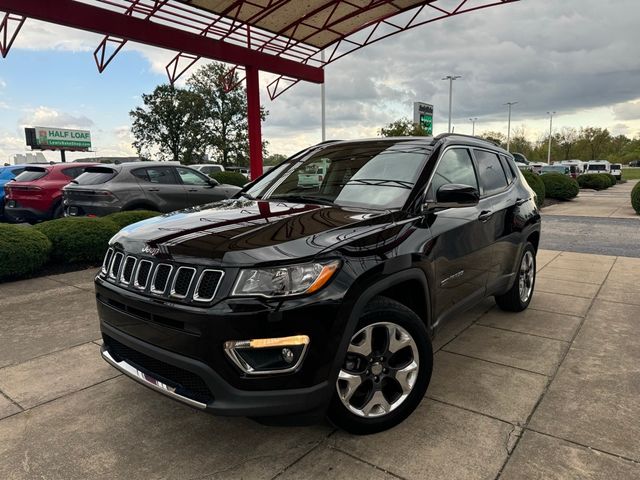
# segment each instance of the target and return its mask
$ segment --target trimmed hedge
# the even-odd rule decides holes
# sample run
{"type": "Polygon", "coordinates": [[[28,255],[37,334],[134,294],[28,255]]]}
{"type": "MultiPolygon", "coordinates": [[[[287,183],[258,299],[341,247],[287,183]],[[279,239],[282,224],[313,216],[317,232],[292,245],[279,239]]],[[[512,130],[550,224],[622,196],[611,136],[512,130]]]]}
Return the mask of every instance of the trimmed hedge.
{"type": "Polygon", "coordinates": [[[613,186],[617,184],[617,180],[615,176],[611,174],[606,174],[610,180],[611,186],[613,186]]]}
{"type": "Polygon", "coordinates": [[[211,175],[215,180],[222,184],[227,184],[242,187],[249,182],[249,179],[242,174],[237,172],[225,171],[217,172],[211,175]]]}
{"type": "Polygon", "coordinates": [[[112,221],[102,218],[80,218],[68,217],[44,222],[33,227],[35,229],[44,234],[50,241],[52,245],[51,260],[62,263],[88,263],[97,265],[102,262],[110,238],[119,231],[119,227],[112,221]]]}
{"type": "Polygon", "coordinates": [[[586,188],[598,190],[603,190],[609,188],[611,185],[611,181],[607,175],[603,174],[585,174],[578,176],[577,181],[581,189],[582,188],[586,188]]]}
{"type": "Polygon", "coordinates": [[[41,268],[48,261],[52,245],[48,238],[40,232],[31,227],[5,224],[0,224],[0,281],[7,279],[12,279],[25,276],[41,268]]]}
{"type": "Polygon", "coordinates": [[[119,212],[108,215],[104,218],[116,224],[118,227],[120,229],[137,222],[160,215],[160,212],[141,210],[137,210],[133,211],[127,211],[119,212]]]}
{"type": "Polygon", "coordinates": [[[543,182],[545,187],[545,192],[547,197],[562,200],[568,200],[576,197],[579,192],[579,186],[577,182],[568,176],[560,173],[549,173],[541,176],[543,182]]]}
{"type": "Polygon", "coordinates": [[[537,174],[531,171],[522,171],[523,174],[529,186],[533,189],[537,196],[536,203],[538,207],[542,206],[545,200],[546,196],[546,192],[545,185],[540,175],[537,174]]]}
{"type": "Polygon", "coordinates": [[[636,213],[640,214],[640,182],[638,182],[634,187],[631,192],[631,202],[632,206],[636,212],[636,213]]]}

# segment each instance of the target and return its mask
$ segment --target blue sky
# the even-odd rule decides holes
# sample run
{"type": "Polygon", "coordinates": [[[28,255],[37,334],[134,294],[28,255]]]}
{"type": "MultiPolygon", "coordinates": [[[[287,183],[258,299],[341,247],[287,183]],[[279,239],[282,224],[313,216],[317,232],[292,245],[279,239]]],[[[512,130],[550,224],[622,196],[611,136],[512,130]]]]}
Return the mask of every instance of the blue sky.
{"type": "MultiPolygon", "coordinates": [[[[448,84],[440,79],[447,74],[460,74],[463,78],[455,82],[453,119],[456,132],[471,133],[470,117],[479,117],[475,132],[498,131],[507,134],[506,101],[518,101],[513,112],[513,127],[533,140],[542,138],[549,129],[548,111],[557,111],[554,128],[595,126],[609,129],[615,134],[640,135],[640,30],[636,24],[640,14],[640,3],[636,0],[617,0],[605,8],[602,0],[527,0],[465,15],[412,30],[367,47],[326,67],[328,138],[350,139],[375,136],[382,126],[401,117],[410,117],[414,100],[435,105],[434,129],[437,134],[447,129],[448,84]]],[[[102,36],[35,21],[27,20],[7,59],[0,59],[0,164],[16,153],[25,153],[23,125],[90,128],[97,155],[132,155],[129,111],[140,103],[140,95],[167,81],[164,67],[176,53],[129,43],[102,74],[98,73],[92,55],[102,36]]],[[[301,83],[272,102],[267,97],[265,87],[272,77],[262,73],[262,103],[270,113],[262,128],[271,153],[289,154],[320,141],[320,86],[301,83]]]]}

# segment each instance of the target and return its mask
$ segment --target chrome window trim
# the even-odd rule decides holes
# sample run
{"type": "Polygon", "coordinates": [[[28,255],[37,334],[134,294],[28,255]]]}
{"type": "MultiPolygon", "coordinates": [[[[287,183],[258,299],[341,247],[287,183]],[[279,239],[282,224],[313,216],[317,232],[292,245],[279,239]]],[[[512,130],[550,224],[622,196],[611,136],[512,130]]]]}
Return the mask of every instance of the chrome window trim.
{"type": "Polygon", "coordinates": [[[152,278],[150,286],[150,292],[159,295],[163,295],[167,289],[169,285],[169,280],[171,277],[173,270],[173,266],[169,264],[163,263],[159,263],[155,268],[152,278]],[[167,280],[167,283],[162,291],[155,289],[155,282],[158,271],[161,266],[166,266],[170,268],[167,280]]]}
{"type": "Polygon", "coordinates": [[[171,284],[170,297],[181,299],[185,299],[188,295],[196,275],[197,269],[193,267],[180,266],[182,267],[177,268],[175,275],[173,276],[173,280],[171,284]],[[185,294],[183,295],[176,294],[175,289],[176,282],[179,274],[181,270],[191,270],[193,273],[185,294]]]}
{"type": "Polygon", "coordinates": [[[152,276],[153,268],[153,262],[144,259],[140,259],[135,270],[134,281],[133,285],[135,289],[141,290],[145,290],[148,284],[149,284],[149,280],[152,276]],[[143,263],[147,263],[151,265],[146,281],[144,285],[140,285],[138,281],[139,279],[139,271],[143,263]]]}
{"type": "Polygon", "coordinates": [[[453,144],[448,146],[441,152],[437,159],[433,169],[430,174],[430,175],[423,192],[424,198],[427,199],[429,189],[431,185],[436,172],[445,154],[450,150],[458,149],[462,149],[467,150],[468,155],[471,160],[472,166],[475,174],[478,192],[481,193],[481,189],[479,175],[477,168],[476,160],[471,150],[475,148],[467,145],[459,144],[453,144]]]}
{"type": "Polygon", "coordinates": [[[131,255],[127,255],[122,263],[122,266],[120,275],[119,279],[120,283],[127,285],[130,285],[134,277],[138,260],[137,258],[131,255]],[[133,259],[134,264],[133,265],[131,273],[131,276],[128,282],[124,280],[125,269],[126,265],[129,260],[129,259],[133,259]]]}
{"type": "Polygon", "coordinates": [[[104,276],[108,273],[111,262],[113,259],[114,249],[111,247],[109,247],[104,257],[101,269],[101,272],[104,276]],[[107,262],[107,258],[109,259],[107,262]]]}
{"type": "Polygon", "coordinates": [[[117,272],[114,273],[113,268],[116,262],[115,261],[116,258],[119,254],[124,260],[124,254],[121,252],[115,252],[112,259],[108,277],[114,280],[116,280],[118,276],[120,269],[122,266],[122,261],[121,261],[117,272]]]}
{"type": "Polygon", "coordinates": [[[197,282],[195,287],[193,296],[193,300],[197,302],[209,302],[213,300],[216,296],[216,295],[224,277],[225,273],[224,271],[215,269],[204,269],[200,275],[197,282]],[[217,284],[212,296],[209,298],[201,297],[198,295],[198,291],[203,278],[206,272],[211,272],[220,273],[220,277],[217,284]]]}

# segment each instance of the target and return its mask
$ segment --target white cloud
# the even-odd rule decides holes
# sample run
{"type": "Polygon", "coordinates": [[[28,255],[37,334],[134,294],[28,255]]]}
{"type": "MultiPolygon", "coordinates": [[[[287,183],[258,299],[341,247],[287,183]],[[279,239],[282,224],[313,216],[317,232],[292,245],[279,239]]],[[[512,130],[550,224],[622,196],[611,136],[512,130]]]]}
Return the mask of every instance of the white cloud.
{"type": "Polygon", "coordinates": [[[640,120],[640,99],[634,101],[623,103],[618,104],[613,106],[613,110],[615,118],[619,120],[640,120]]]}
{"type": "Polygon", "coordinates": [[[19,120],[20,127],[46,126],[62,128],[88,128],[94,125],[94,121],[84,115],[75,115],[65,112],[61,112],[52,108],[44,106],[40,106],[33,110],[30,109],[28,113],[19,120]]]}
{"type": "Polygon", "coordinates": [[[0,77],[0,89],[6,88],[7,86],[6,82],[0,77]]]}

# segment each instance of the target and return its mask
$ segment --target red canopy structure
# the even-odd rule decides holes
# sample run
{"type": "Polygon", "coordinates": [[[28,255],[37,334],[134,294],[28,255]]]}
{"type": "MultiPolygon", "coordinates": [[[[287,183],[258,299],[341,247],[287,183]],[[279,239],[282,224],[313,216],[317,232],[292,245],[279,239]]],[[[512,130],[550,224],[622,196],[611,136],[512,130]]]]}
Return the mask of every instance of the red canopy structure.
{"type": "Polygon", "coordinates": [[[230,63],[244,71],[247,93],[251,171],[254,178],[262,174],[262,151],[259,84],[259,71],[265,71],[278,75],[266,88],[272,101],[301,80],[317,83],[324,83],[324,66],[356,50],[404,31],[458,15],[520,0],[163,0],[0,0],[0,55],[6,56],[26,18],[32,18],[105,35],[93,54],[99,71],[103,72],[126,43],[132,41],[167,49],[178,52],[166,68],[170,83],[175,83],[200,57],[230,63]]]}

